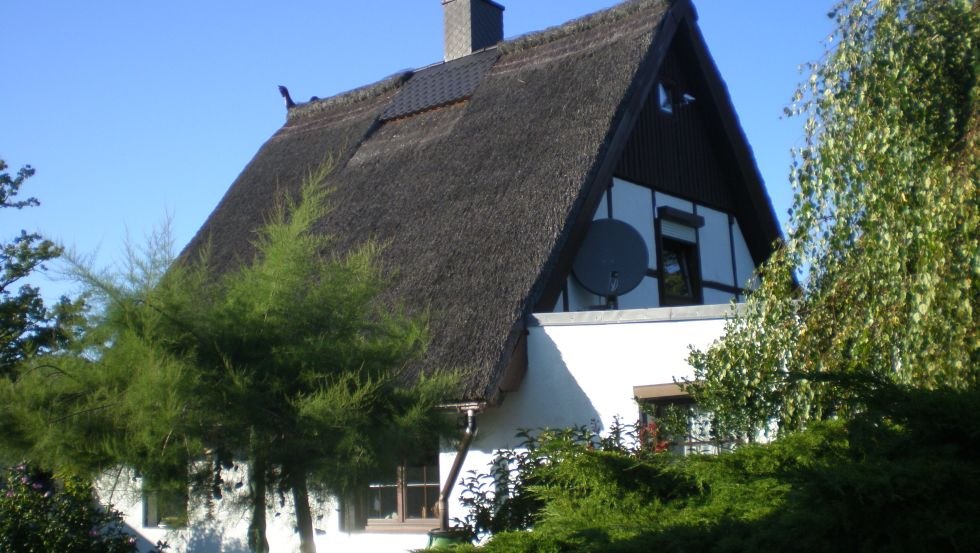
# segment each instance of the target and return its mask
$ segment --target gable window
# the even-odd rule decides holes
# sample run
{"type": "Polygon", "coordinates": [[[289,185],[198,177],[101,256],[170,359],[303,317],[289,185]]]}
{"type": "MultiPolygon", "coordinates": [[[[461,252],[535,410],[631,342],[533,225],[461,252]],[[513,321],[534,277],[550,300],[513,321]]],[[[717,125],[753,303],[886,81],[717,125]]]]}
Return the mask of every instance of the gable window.
{"type": "Polygon", "coordinates": [[[667,114],[673,114],[674,102],[672,89],[669,85],[662,81],[657,84],[657,100],[660,111],[667,114]]]}
{"type": "Polygon", "coordinates": [[[704,225],[704,221],[702,217],[670,207],[659,207],[656,225],[658,249],[659,281],[661,305],[669,306],[693,305],[702,303],[702,288],[700,268],[697,229],[704,225]]]}
{"type": "Polygon", "coordinates": [[[663,238],[662,243],[661,254],[663,289],[664,289],[663,300],[664,305],[684,305],[698,303],[695,288],[695,281],[692,274],[692,268],[695,264],[696,248],[694,244],[663,238]]]}

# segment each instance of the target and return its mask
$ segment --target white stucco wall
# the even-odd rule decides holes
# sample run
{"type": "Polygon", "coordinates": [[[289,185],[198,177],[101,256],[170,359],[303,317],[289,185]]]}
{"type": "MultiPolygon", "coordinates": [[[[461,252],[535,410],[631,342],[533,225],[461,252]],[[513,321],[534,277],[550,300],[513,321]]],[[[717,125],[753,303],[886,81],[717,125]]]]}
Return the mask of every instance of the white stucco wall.
{"type": "MultiPolygon", "coordinates": [[[[515,435],[519,428],[564,427],[595,423],[604,431],[617,415],[626,423],[636,422],[640,411],[633,398],[633,386],[668,383],[694,375],[686,360],[691,346],[705,348],[723,333],[724,319],[731,311],[730,305],[707,305],[700,306],[630,310],[537,314],[529,323],[527,373],[518,390],[507,395],[499,406],[489,409],[479,417],[479,430],[464,464],[462,474],[472,471],[485,472],[496,450],[519,446],[515,435]]],[[[453,453],[444,453],[441,459],[444,480],[453,458],[453,453]]],[[[451,517],[462,517],[463,509],[455,501],[450,508],[451,517]]]]}
{"type": "MultiPolygon", "coordinates": [[[[172,551],[183,553],[248,553],[247,538],[249,516],[245,494],[247,480],[245,467],[240,467],[223,474],[225,481],[244,483],[238,494],[226,492],[221,500],[213,501],[210,506],[191,504],[189,512],[190,527],[179,529],[151,528],[143,527],[142,481],[127,470],[108,472],[97,484],[97,492],[102,503],[111,504],[123,513],[129,531],[138,537],[139,550],[144,553],[159,540],[167,541],[172,551]]],[[[425,532],[403,533],[341,532],[337,503],[329,498],[311,498],[317,549],[324,552],[397,553],[424,548],[429,541],[425,532]]],[[[299,549],[299,539],[296,533],[291,497],[285,496],[285,505],[280,506],[278,496],[269,495],[274,506],[267,510],[267,536],[272,553],[293,553],[299,549]]]]}
{"type": "Polygon", "coordinates": [[[693,213],[693,202],[657,191],[656,194],[656,206],[661,207],[665,206],[674,208],[687,213],[693,213]]]}

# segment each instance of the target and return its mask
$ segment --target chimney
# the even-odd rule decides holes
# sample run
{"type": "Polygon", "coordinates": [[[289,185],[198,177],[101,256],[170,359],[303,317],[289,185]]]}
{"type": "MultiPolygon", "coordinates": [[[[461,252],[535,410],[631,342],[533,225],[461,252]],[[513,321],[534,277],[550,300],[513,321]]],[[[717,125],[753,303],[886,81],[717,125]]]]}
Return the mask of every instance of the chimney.
{"type": "Polygon", "coordinates": [[[503,39],[503,6],[491,0],[441,0],[444,12],[445,62],[466,56],[476,51],[495,45],[503,39]]]}

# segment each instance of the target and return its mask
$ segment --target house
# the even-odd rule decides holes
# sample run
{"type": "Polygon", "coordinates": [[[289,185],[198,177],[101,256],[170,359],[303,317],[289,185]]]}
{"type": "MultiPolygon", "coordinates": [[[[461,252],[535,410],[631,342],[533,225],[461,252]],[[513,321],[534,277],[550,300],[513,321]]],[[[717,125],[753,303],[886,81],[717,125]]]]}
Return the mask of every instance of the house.
{"type": "MultiPolygon", "coordinates": [[[[446,60],[331,98],[296,104],[287,95],[288,118],[238,177],[187,249],[192,252],[210,242],[212,264],[227,268],[252,254],[251,238],[278,194],[297,192],[304,174],[330,157],[333,209],[319,225],[342,253],[370,237],[387,243],[382,260],[394,277],[387,298],[430,311],[432,343],[420,371],[450,366],[463,371],[464,382],[456,406],[480,431],[457,449],[432,450],[420,465],[400,471],[401,476],[372,486],[359,501],[324,501],[317,527],[325,550],[395,551],[425,546],[427,531],[440,525],[436,507],[441,489],[467,471],[484,469],[495,449],[514,445],[516,429],[591,423],[607,428],[614,416],[637,417],[635,398],[665,402],[680,395],[674,379],[691,375],[685,361],[689,345],[705,346],[722,333],[724,319],[779,235],[778,225],[725,88],[698,29],[696,12],[689,0],[635,0],[543,32],[503,42],[503,7],[490,0],[444,0],[446,60]]],[[[202,551],[244,542],[245,519],[218,518],[211,526],[182,531],[186,549],[202,551]]],[[[152,542],[163,537],[161,503],[148,496],[128,506],[131,524],[152,542]]],[[[293,549],[292,521],[270,515],[269,537],[276,552],[293,549]]],[[[453,495],[448,495],[448,517],[463,516],[453,495]]]]}

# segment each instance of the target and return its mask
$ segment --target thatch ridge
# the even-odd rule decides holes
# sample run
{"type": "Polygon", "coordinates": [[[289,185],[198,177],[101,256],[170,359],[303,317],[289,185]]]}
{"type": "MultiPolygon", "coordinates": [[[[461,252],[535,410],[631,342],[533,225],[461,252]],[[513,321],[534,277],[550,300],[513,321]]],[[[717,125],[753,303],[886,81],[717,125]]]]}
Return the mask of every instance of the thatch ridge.
{"type": "Polygon", "coordinates": [[[590,30],[596,27],[613,25],[633,16],[642,11],[651,10],[661,13],[670,4],[670,0],[629,0],[610,8],[583,16],[541,31],[535,31],[502,42],[499,46],[503,54],[514,53],[536,47],[590,30]]]}

